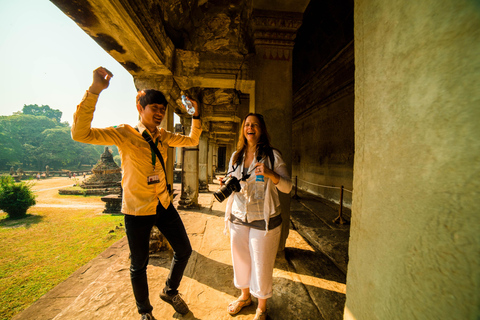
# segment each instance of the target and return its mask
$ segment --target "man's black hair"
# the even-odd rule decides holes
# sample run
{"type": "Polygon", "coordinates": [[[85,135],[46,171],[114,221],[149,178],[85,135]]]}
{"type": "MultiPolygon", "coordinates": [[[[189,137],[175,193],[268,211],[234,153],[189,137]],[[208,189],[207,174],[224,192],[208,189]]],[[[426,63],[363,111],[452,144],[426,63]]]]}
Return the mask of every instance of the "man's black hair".
{"type": "Polygon", "coordinates": [[[147,105],[152,104],[161,104],[167,107],[168,103],[163,93],[157,90],[151,89],[146,89],[138,92],[137,97],[137,103],[139,103],[144,109],[147,105]]]}

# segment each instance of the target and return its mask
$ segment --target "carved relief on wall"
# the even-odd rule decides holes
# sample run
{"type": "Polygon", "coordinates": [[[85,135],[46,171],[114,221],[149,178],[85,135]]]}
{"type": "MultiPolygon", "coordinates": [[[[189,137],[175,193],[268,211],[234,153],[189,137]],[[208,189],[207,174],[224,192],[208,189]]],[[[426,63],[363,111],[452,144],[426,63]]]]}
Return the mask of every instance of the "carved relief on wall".
{"type": "Polygon", "coordinates": [[[293,48],[297,30],[301,26],[302,16],[297,14],[285,14],[259,11],[254,13],[252,20],[253,36],[255,46],[258,54],[262,55],[262,59],[290,61],[291,57],[291,52],[293,48]]]}
{"type": "Polygon", "coordinates": [[[292,51],[291,49],[286,49],[275,47],[268,47],[263,49],[263,53],[262,57],[263,59],[274,60],[280,60],[289,61],[291,57],[292,51]]]}
{"type": "Polygon", "coordinates": [[[237,107],[240,103],[239,97],[237,93],[234,89],[217,89],[210,88],[202,90],[202,104],[204,116],[231,116],[235,114],[237,107]]]}

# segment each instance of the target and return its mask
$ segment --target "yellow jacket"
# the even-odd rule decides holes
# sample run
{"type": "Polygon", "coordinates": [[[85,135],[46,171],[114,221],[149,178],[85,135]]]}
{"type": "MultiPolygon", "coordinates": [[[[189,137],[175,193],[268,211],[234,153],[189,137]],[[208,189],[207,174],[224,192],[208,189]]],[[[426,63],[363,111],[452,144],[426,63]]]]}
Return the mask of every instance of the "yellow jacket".
{"type": "MultiPolygon", "coordinates": [[[[116,127],[100,128],[90,128],[98,96],[87,91],[75,113],[71,131],[73,140],[80,142],[99,145],[117,145],[122,163],[122,186],[123,190],[122,213],[141,216],[156,214],[156,208],[159,199],[163,207],[167,208],[171,201],[166,186],[165,175],[160,162],[157,158],[154,168],[152,164],[152,153],[149,145],[141,134],[146,130],[151,134],[140,121],[137,126],[139,131],[129,125],[123,124],[116,127]],[[160,183],[148,185],[147,176],[158,175],[160,183]]],[[[190,135],[186,136],[167,131],[162,128],[152,138],[153,142],[159,138],[158,148],[165,162],[167,161],[167,151],[169,147],[197,146],[202,131],[200,120],[193,119],[190,135]]]]}

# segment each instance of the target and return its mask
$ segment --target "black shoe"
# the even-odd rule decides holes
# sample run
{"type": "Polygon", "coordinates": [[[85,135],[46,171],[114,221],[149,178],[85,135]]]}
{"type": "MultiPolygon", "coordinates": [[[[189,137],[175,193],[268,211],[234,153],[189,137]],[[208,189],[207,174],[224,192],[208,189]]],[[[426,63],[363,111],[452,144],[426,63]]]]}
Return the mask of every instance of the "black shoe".
{"type": "Polygon", "coordinates": [[[164,301],[172,305],[176,312],[177,312],[183,315],[187,314],[189,312],[189,308],[185,302],[181,297],[179,293],[172,295],[167,294],[163,289],[159,296],[164,301]]]}
{"type": "Polygon", "coordinates": [[[151,313],[145,313],[141,315],[141,320],[155,320],[155,319],[151,313]]]}

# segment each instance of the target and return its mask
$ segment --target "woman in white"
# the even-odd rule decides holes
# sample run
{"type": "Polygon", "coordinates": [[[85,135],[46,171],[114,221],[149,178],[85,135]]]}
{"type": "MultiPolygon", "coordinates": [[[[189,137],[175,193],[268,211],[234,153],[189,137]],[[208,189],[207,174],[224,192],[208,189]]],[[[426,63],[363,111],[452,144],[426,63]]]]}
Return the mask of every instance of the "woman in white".
{"type": "Polygon", "coordinates": [[[228,199],[225,217],[226,223],[230,225],[232,258],[234,271],[234,285],[243,291],[238,299],[229,304],[227,309],[229,314],[233,315],[238,313],[242,308],[252,303],[251,294],[259,300],[254,320],[266,320],[266,311],[267,299],[272,296],[273,269],[280,238],[282,219],[280,213],[280,206],[278,191],[289,193],[292,187],[292,183],[285,164],[279,152],[271,146],[263,115],[250,113],[243,120],[238,146],[230,161],[227,176],[236,177],[240,182],[241,188],[240,192],[233,192],[228,199]],[[257,177],[264,176],[264,182],[256,183],[257,177]]]}

